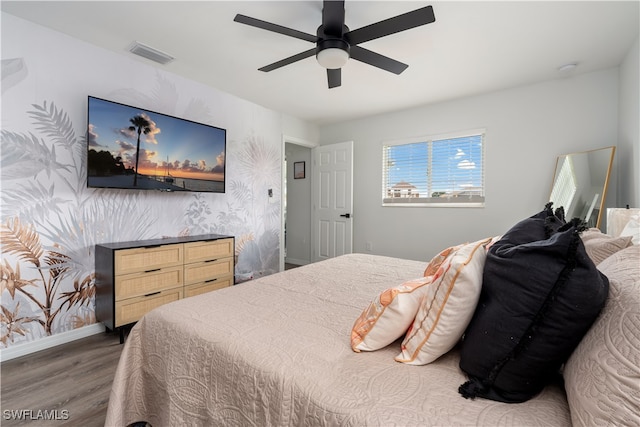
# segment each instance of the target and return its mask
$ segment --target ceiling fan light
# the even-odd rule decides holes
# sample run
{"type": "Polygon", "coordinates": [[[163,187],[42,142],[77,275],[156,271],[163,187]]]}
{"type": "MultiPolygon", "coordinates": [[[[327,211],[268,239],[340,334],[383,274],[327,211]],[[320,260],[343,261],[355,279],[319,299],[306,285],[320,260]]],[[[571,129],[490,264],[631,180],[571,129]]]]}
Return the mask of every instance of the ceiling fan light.
{"type": "Polygon", "coordinates": [[[327,48],[318,52],[316,56],[319,64],[323,67],[329,69],[338,69],[343,67],[347,62],[349,58],[349,53],[343,49],[337,48],[327,48]]]}

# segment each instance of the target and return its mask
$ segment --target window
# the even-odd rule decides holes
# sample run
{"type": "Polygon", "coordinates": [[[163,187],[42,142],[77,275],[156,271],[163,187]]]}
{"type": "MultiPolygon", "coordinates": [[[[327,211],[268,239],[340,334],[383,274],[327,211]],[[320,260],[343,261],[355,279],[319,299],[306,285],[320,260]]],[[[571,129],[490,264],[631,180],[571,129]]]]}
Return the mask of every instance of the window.
{"type": "Polygon", "coordinates": [[[413,205],[424,206],[484,206],[484,129],[459,134],[387,143],[383,144],[383,172],[382,195],[383,206],[413,205]]]}
{"type": "Polygon", "coordinates": [[[572,203],[577,191],[577,180],[572,162],[570,157],[566,156],[564,160],[554,184],[550,198],[554,203],[555,207],[563,207],[565,212],[569,212],[569,209],[572,208],[572,203]]]}

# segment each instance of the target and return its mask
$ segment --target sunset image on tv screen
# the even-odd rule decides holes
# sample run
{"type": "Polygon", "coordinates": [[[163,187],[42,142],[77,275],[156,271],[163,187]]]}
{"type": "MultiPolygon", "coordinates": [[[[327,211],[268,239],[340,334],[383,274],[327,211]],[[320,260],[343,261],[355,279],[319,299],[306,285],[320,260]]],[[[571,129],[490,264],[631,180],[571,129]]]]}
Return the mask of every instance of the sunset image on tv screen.
{"type": "Polygon", "coordinates": [[[89,96],[88,133],[88,183],[89,187],[156,189],[170,191],[201,191],[224,192],[226,133],[223,129],[96,98],[89,96]]]}

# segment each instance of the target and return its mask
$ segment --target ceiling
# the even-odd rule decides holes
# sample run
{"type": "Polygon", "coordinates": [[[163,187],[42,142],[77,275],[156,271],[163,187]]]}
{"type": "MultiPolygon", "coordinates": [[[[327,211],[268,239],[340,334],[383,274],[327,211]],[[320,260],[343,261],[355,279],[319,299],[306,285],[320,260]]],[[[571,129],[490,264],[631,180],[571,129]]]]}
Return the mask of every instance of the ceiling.
{"type": "Polygon", "coordinates": [[[640,16],[639,1],[497,1],[345,1],[346,24],[351,30],[432,4],[436,22],[361,44],[366,48],[410,65],[399,76],[351,59],[342,70],[342,87],[328,89],[325,70],[312,57],[267,73],[257,70],[261,67],[311,48],[313,43],[233,22],[234,16],[239,13],[313,34],[321,22],[322,1],[1,1],[3,11],[213,87],[272,109],[318,124],[330,123],[437,102],[614,67],[620,64],[638,36],[640,16]],[[175,60],[164,66],[132,54],[127,49],[135,40],[170,54],[175,60]],[[579,66],[568,72],[558,72],[558,66],[575,62],[579,66]]]}

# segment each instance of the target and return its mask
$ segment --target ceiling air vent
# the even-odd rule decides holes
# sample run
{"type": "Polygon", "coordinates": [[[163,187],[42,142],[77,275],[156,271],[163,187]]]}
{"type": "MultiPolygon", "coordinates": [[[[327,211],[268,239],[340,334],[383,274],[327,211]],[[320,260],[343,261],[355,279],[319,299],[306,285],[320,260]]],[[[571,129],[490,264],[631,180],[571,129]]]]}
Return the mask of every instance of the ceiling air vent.
{"type": "Polygon", "coordinates": [[[172,61],[174,58],[166,53],[136,41],[135,41],[130,45],[129,50],[130,52],[153,61],[164,65],[172,61]]]}

